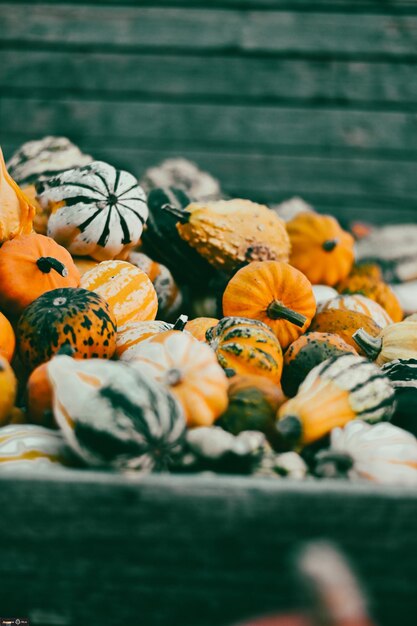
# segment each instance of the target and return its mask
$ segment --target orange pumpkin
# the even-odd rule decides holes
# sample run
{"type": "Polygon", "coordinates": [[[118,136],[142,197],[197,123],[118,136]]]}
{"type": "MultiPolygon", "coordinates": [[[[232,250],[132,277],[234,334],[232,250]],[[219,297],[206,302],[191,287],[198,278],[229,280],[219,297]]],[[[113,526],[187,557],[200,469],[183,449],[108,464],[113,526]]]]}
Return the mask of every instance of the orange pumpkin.
{"type": "Polygon", "coordinates": [[[365,275],[356,275],[352,277],[348,277],[343,281],[337,285],[338,292],[342,294],[360,294],[370,299],[375,301],[379,304],[386,310],[393,322],[401,322],[404,316],[402,308],[397,297],[391,288],[384,282],[365,275]]]}
{"type": "Polygon", "coordinates": [[[382,329],[394,322],[390,317],[385,309],[375,301],[368,298],[360,294],[351,294],[353,295],[342,294],[317,306],[317,312],[334,309],[349,310],[362,313],[373,319],[382,329]]]}
{"type": "Polygon", "coordinates": [[[0,427],[10,422],[11,417],[11,413],[15,403],[17,391],[17,382],[15,374],[8,361],[2,356],[0,356],[0,427]]]}
{"type": "Polygon", "coordinates": [[[380,281],[383,280],[383,274],[380,266],[376,263],[369,262],[363,261],[358,262],[354,263],[349,274],[349,279],[358,276],[365,276],[374,280],[380,281]]]}
{"type": "Polygon", "coordinates": [[[140,343],[156,335],[161,332],[172,330],[174,326],[164,321],[154,320],[152,321],[147,321],[131,322],[123,326],[117,333],[117,338],[116,355],[118,359],[125,361],[131,361],[135,359],[137,355],[137,349],[140,343]]]}
{"type": "Polygon", "coordinates": [[[323,284],[331,286],[344,279],[349,273],[354,260],[354,239],[350,234],[342,229],[336,219],[328,215],[323,215],[310,211],[300,213],[286,224],[291,244],[290,264],[305,274],[312,284],[323,284]]]}
{"type": "Polygon", "coordinates": [[[36,212],[36,208],[8,173],[4,160],[2,152],[0,148],[0,244],[21,234],[29,234],[32,229],[32,222],[36,212]]]}
{"type": "Polygon", "coordinates": [[[7,318],[0,312],[0,354],[4,356],[8,360],[9,364],[12,361],[14,353],[16,340],[15,339],[15,334],[13,328],[7,318]]]}
{"type": "Polygon", "coordinates": [[[344,341],[357,350],[361,355],[365,356],[364,352],[360,350],[353,339],[353,334],[360,328],[364,328],[368,333],[374,337],[378,336],[381,330],[374,320],[362,313],[346,310],[333,309],[317,313],[313,319],[309,331],[314,332],[338,334],[344,341]]]}
{"type": "Polygon", "coordinates": [[[75,257],[77,256],[73,257],[74,264],[75,264],[79,271],[81,276],[83,276],[88,270],[95,268],[98,264],[100,262],[89,257],[75,257]]]}
{"type": "Polygon", "coordinates": [[[126,324],[135,321],[147,321],[155,319],[158,307],[157,295],[150,279],[143,271],[128,262],[114,260],[116,261],[103,261],[82,276],[80,286],[98,294],[106,300],[113,311],[116,318],[118,329],[126,324]]]}
{"type": "Polygon", "coordinates": [[[283,348],[285,348],[307,330],[316,311],[316,303],[310,282],[301,272],[285,263],[276,261],[266,261],[262,262],[254,262],[239,270],[229,282],[223,296],[223,311],[225,316],[237,316],[259,320],[270,326],[274,332],[283,348]]]}
{"type": "Polygon", "coordinates": [[[78,287],[80,280],[80,276],[68,251],[53,240],[42,235],[34,233],[28,235],[20,235],[11,240],[4,243],[0,250],[0,308],[14,316],[19,315],[30,303],[43,294],[54,289],[68,287],[78,287]]]}
{"type": "Polygon", "coordinates": [[[218,319],[210,317],[199,317],[192,320],[188,321],[185,326],[185,330],[187,331],[197,339],[200,341],[206,341],[206,331],[210,328],[214,327],[219,321],[218,319]]]}

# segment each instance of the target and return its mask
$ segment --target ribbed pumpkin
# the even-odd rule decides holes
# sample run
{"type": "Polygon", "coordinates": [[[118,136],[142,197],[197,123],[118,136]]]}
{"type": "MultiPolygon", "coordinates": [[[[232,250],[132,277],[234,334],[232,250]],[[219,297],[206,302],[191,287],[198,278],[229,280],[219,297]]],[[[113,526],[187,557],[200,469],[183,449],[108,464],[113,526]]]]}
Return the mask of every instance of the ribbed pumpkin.
{"type": "Polygon", "coordinates": [[[182,409],[171,393],[163,386],[126,364],[98,359],[82,361],[65,356],[57,356],[48,363],[48,373],[53,389],[53,409],[56,420],[70,446],[83,461],[92,466],[107,467],[119,470],[135,470],[150,471],[166,470],[170,462],[181,453],[184,439],[185,423],[182,409]]]}
{"type": "Polygon", "coordinates": [[[100,261],[126,257],[130,249],[138,244],[148,213],[145,195],[134,176],[124,171],[118,170],[104,162],[95,161],[82,167],[68,170],[47,180],[38,182],[36,188],[38,199],[42,206],[48,207],[52,210],[48,223],[48,234],[65,247],[74,255],[83,256],[90,256],[100,261]]]}
{"type": "Polygon", "coordinates": [[[169,387],[180,403],[183,408],[188,427],[209,426],[226,410],[228,401],[227,394],[228,384],[227,377],[218,363],[215,355],[209,346],[199,342],[190,335],[179,331],[168,331],[159,334],[140,344],[137,351],[138,356],[131,365],[148,374],[169,387]]]}
{"type": "Polygon", "coordinates": [[[8,423],[16,398],[17,390],[17,381],[14,372],[6,358],[0,355],[0,427],[8,423]]]}
{"type": "Polygon", "coordinates": [[[284,222],[271,210],[267,207],[247,200],[236,199],[224,201],[195,203],[190,204],[185,211],[177,212],[178,221],[177,228],[180,236],[214,267],[230,275],[243,264],[254,261],[267,260],[288,261],[290,245],[284,222]]]}
{"type": "Polygon", "coordinates": [[[0,147],[0,244],[5,241],[22,234],[29,234],[32,229],[32,224],[36,209],[7,171],[2,152],[0,147]]]}
{"type": "Polygon", "coordinates": [[[259,320],[270,326],[284,349],[308,329],[316,310],[315,299],[310,282],[303,274],[288,264],[276,261],[252,262],[238,271],[229,282],[223,296],[223,313],[227,316],[239,316],[259,320]]]}
{"type": "Polygon", "coordinates": [[[381,329],[371,318],[361,313],[345,310],[333,309],[317,313],[313,319],[309,329],[310,332],[330,333],[339,335],[343,340],[364,356],[365,354],[357,345],[353,339],[353,335],[359,328],[363,328],[370,334],[375,337],[380,333],[381,329]]]}
{"type": "Polygon", "coordinates": [[[0,250],[0,305],[3,310],[14,316],[19,315],[30,303],[43,294],[54,289],[69,287],[77,287],[80,283],[80,275],[72,260],[71,256],[66,249],[59,245],[52,239],[35,233],[28,235],[19,235],[12,240],[4,243],[0,250]]]}
{"type": "Polygon", "coordinates": [[[232,370],[235,374],[248,375],[259,375],[270,379],[276,383],[280,382],[283,364],[282,349],[276,337],[268,325],[256,320],[237,317],[225,317],[215,326],[207,330],[206,339],[216,354],[219,362],[225,370],[232,370]]]}
{"type": "Polygon", "coordinates": [[[287,223],[287,230],[291,244],[290,264],[299,270],[314,284],[323,284],[332,286],[345,278],[349,273],[354,260],[354,240],[351,234],[343,230],[335,218],[328,215],[321,215],[311,211],[299,214],[287,223]]]}
{"type": "Polygon", "coordinates": [[[116,344],[116,321],[106,301],[98,294],[79,288],[55,289],[42,295],[29,305],[23,313],[18,322],[17,331],[19,354],[24,365],[30,370],[47,361],[60,350],[63,345],[68,344],[74,349],[74,355],[82,359],[103,357],[111,358],[115,352],[116,344]]]}
{"type": "Polygon", "coordinates": [[[375,301],[379,304],[386,310],[393,322],[400,322],[403,318],[403,312],[401,306],[397,297],[391,288],[385,282],[376,280],[365,275],[357,275],[352,277],[348,277],[343,281],[337,285],[337,290],[342,294],[360,294],[370,299],[375,301]]]}
{"type": "Polygon", "coordinates": [[[61,466],[77,466],[77,460],[66,443],[62,433],[36,425],[28,424],[12,424],[1,429],[0,442],[0,472],[9,471],[15,472],[21,470],[30,475],[34,472],[48,470],[54,471],[61,466]]]}
{"type": "Polygon", "coordinates": [[[383,373],[387,375],[395,389],[396,405],[395,413],[392,419],[394,424],[411,432],[417,437],[417,359],[396,359],[383,365],[381,369],[383,373]]]}
{"type": "Polygon", "coordinates": [[[219,321],[218,319],[211,317],[199,317],[194,319],[187,322],[185,329],[187,331],[197,339],[200,341],[206,341],[206,333],[209,328],[213,328],[219,321]]]}
{"type": "Polygon", "coordinates": [[[173,325],[163,321],[155,320],[146,322],[131,322],[122,327],[118,332],[117,337],[116,356],[121,360],[129,362],[135,359],[137,355],[137,346],[143,341],[150,338],[159,333],[173,329],[173,325]]]}
{"type": "Polygon", "coordinates": [[[0,312],[0,354],[6,358],[10,364],[14,354],[16,341],[15,338],[15,334],[13,328],[7,318],[0,312]]]}
{"type": "Polygon", "coordinates": [[[393,324],[381,330],[377,337],[370,335],[365,329],[361,328],[353,335],[353,339],[357,345],[366,355],[370,359],[375,361],[377,365],[382,365],[398,358],[403,359],[413,359],[417,358],[417,323],[412,321],[408,322],[404,321],[399,323],[393,324]]]}
{"type": "Polygon", "coordinates": [[[352,346],[347,343],[337,334],[314,332],[308,332],[300,337],[287,348],[284,357],[284,367],[281,382],[282,387],[285,394],[290,397],[296,395],[299,387],[311,370],[318,365],[329,358],[335,356],[339,356],[346,353],[357,354],[356,350],[352,346]]]}
{"type": "Polygon", "coordinates": [[[93,259],[89,257],[73,257],[73,260],[75,265],[79,271],[81,276],[91,269],[92,269],[98,265],[99,261],[93,259]]]}
{"type": "Polygon", "coordinates": [[[118,328],[120,328],[126,324],[135,321],[149,321],[155,319],[158,308],[158,302],[157,295],[150,279],[144,272],[130,263],[116,260],[102,262],[87,272],[82,276],[80,286],[98,294],[107,301],[115,316],[118,328]]]}
{"type": "Polygon", "coordinates": [[[333,428],[340,427],[352,420],[358,418],[372,423],[390,419],[394,412],[395,404],[394,390],[388,378],[373,364],[362,357],[348,354],[331,358],[314,368],[299,388],[298,394],[283,405],[279,411],[279,420],[276,427],[283,447],[298,448],[314,442],[331,432],[333,428]]]}
{"type": "Polygon", "coordinates": [[[317,306],[317,312],[336,309],[352,311],[362,313],[368,316],[382,328],[384,328],[393,323],[393,321],[388,314],[385,309],[380,306],[377,302],[359,294],[355,294],[351,295],[340,295],[317,306]]]}
{"type": "Polygon", "coordinates": [[[146,273],[153,285],[157,295],[158,303],[158,316],[165,319],[170,319],[175,318],[182,306],[183,302],[182,294],[173,277],[170,271],[166,266],[154,261],[148,256],[140,252],[131,252],[128,257],[128,261],[146,273]]]}

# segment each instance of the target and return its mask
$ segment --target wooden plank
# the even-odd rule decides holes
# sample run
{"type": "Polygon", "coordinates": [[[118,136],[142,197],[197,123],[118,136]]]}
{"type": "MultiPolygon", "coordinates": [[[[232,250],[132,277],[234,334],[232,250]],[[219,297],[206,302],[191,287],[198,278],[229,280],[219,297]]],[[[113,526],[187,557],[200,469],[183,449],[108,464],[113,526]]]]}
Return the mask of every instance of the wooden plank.
{"type": "Polygon", "coordinates": [[[10,134],[22,132],[22,121],[34,135],[61,134],[88,138],[100,138],[102,143],[127,142],[139,147],[143,141],[173,142],[193,144],[198,147],[222,145],[224,149],[238,147],[243,150],[255,147],[259,150],[281,148],[297,148],[306,152],[314,148],[324,154],[330,150],[347,150],[357,152],[378,151],[389,155],[391,150],[397,153],[390,157],[414,158],[417,150],[417,127],[414,113],[384,111],[380,112],[358,111],[341,108],[303,108],[268,106],[251,106],[211,104],[166,102],[124,101],[116,94],[107,101],[82,99],[70,97],[61,100],[24,97],[20,98],[4,97],[0,99],[0,123],[10,134]]]}
{"type": "Polygon", "coordinates": [[[210,100],[238,101],[242,104],[247,101],[291,101],[304,100],[324,102],[370,103],[376,107],[393,106],[400,109],[417,103],[417,86],[414,63],[395,63],[301,59],[212,56],[189,56],[146,54],[123,54],[60,52],[12,49],[1,51],[0,88],[6,94],[23,88],[28,95],[62,92],[90,93],[105,97],[109,94],[121,98],[141,95],[210,100]]]}
{"type": "Polygon", "coordinates": [[[292,12],[227,10],[212,9],[138,8],[134,7],[53,5],[47,4],[6,4],[0,4],[0,17],[1,21],[0,42],[24,41],[32,44],[44,42],[62,45],[82,45],[89,49],[104,45],[108,50],[113,44],[123,48],[157,48],[193,50],[241,50],[247,52],[303,52],[352,54],[356,56],[366,54],[417,55],[417,16],[397,15],[390,16],[366,14],[292,12]]]}
{"type": "Polygon", "coordinates": [[[2,580],[0,599],[3,614],[28,615],[33,626],[91,624],[111,626],[117,623],[145,624],[151,626],[178,624],[185,626],[227,626],[245,617],[294,605],[297,598],[297,586],[291,569],[291,560],[299,544],[316,538],[332,540],[343,549],[366,586],[375,620],[381,626],[398,626],[399,611],[402,626],[414,626],[417,607],[414,582],[417,575],[415,520],[417,515],[416,491],[334,483],[298,483],[247,478],[190,476],[156,476],[130,478],[84,471],[48,477],[0,476],[0,573],[2,580]]]}

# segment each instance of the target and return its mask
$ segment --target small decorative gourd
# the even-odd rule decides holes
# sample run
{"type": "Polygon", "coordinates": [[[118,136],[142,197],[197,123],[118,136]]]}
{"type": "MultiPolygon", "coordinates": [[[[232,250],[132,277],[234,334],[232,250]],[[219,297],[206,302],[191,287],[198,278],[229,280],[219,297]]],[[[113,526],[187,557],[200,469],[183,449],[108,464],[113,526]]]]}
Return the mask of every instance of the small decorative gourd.
{"type": "Polygon", "coordinates": [[[223,296],[223,313],[227,316],[239,316],[259,320],[270,326],[284,349],[308,329],[316,310],[315,299],[310,282],[301,272],[287,264],[276,261],[254,262],[239,270],[229,282],[223,296]]]}
{"type": "Polygon", "coordinates": [[[29,234],[32,229],[32,224],[36,211],[35,207],[13,179],[7,171],[2,152],[0,148],[0,244],[21,234],[29,234]]]}
{"type": "Polygon", "coordinates": [[[417,437],[417,359],[396,359],[383,365],[381,369],[389,378],[395,390],[396,404],[396,411],[391,421],[396,425],[411,432],[417,437]]]}
{"type": "Polygon", "coordinates": [[[0,427],[8,423],[12,409],[13,409],[16,398],[17,390],[17,381],[14,372],[6,358],[0,355],[0,427]]]}
{"type": "Polygon", "coordinates": [[[279,342],[269,326],[259,321],[246,318],[234,317],[225,317],[215,326],[206,331],[206,340],[214,351],[221,366],[230,373],[245,375],[259,375],[268,378],[277,384],[280,382],[283,364],[282,350],[279,342]]]}
{"type": "Polygon", "coordinates": [[[311,283],[316,284],[334,285],[345,278],[349,273],[354,260],[354,240],[351,234],[343,230],[336,219],[331,216],[308,211],[297,215],[287,223],[287,230],[291,244],[290,264],[304,273],[311,283]]]}
{"type": "Polygon", "coordinates": [[[0,312],[0,355],[6,358],[9,363],[12,361],[15,349],[16,340],[14,331],[12,326],[6,317],[0,312]]]}
{"type": "Polygon", "coordinates": [[[206,333],[209,328],[213,328],[219,321],[218,319],[211,317],[198,317],[187,322],[185,329],[187,331],[197,339],[200,341],[206,341],[206,333]]]}
{"type": "Polygon", "coordinates": [[[317,307],[317,312],[320,312],[335,309],[355,311],[366,315],[372,319],[382,328],[384,328],[393,323],[393,321],[388,314],[386,310],[377,303],[377,302],[359,294],[353,294],[351,295],[340,295],[324,302],[317,307]]]}
{"type": "Polygon", "coordinates": [[[185,424],[184,416],[180,405],[169,391],[150,377],[123,363],[100,360],[79,361],[67,356],[57,356],[48,363],[48,373],[53,389],[53,408],[55,418],[70,446],[79,457],[89,465],[113,468],[119,470],[133,470],[152,471],[165,470],[170,462],[181,452],[184,440],[185,424]]]}
{"type": "Polygon", "coordinates": [[[228,384],[227,377],[218,363],[215,355],[209,346],[196,340],[189,334],[174,330],[159,333],[145,342],[141,342],[137,348],[137,357],[132,365],[151,376],[171,389],[183,408],[188,427],[209,426],[226,410],[228,400],[227,394],[228,384]]]}
{"type": "Polygon", "coordinates": [[[337,477],[346,476],[352,481],[365,480],[383,484],[410,485],[417,486],[417,439],[410,433],[392,424],[384,423],[373,425],[368,424],[361,420],[355,420],[340,428],[335,428],[331,434],[331,441],[329,450],[323,451],[318,455],[316,473],[323,477],[337,477]]]}
{"type": "Polygon", "coordinates": [[[77,287],[80,283],[80,274],[67,250],[48,237],[34,233],[27,235],[20,235],[11,240],[4,243],[0,250],[0,307],[12,316],[18,316],[32,302],[41,295],[54,289],[69,287],[77,287]]]}
{"type": "Polygon", "coordinates": [[[134,251],[129,254],[128,261],[146,273],[153,285],[157,295],[158,303],[158,316],[165,319],[170,319],[175,318],[181,308],[183,303],[183,299],[181,291],[177,285],[170,271],[166,266],[154,261],[144,253],[134,251]]]}
{"type": "Polygon", "coordinates": [[[299,387],[311,370],[324,361],[333,356],[339,356],[346,353],[357,354],[356,350],[352,346],[347,343],[337,334],[314,332],[308,332],[300,337],[287,348],[284,357],[284,366],[281,383],[284,392],[287,396],[292,397],[296,395],[299,387]]]}
{"type": "Polygon", "coordinates": [[[331,358],[312,369],[298,390],[298,394],[283,405],[279,411],[279,419],[276,428],[281,440],[281,445],[290,448],[299,448],[318,440],[339,426],[343,426],[350,421],[358,418],[372,423],[390,419],[395,410],[395,393],[390,381],[376,366],[362,357],[348,354],[331,358]]]}
{"type": "Polygon", "coordinates": [[[84,359],[91,358],[112,358],[116,348],[116,321],[106,301],[96,293],[79,288],[64,288],[48,292],[39,297],[26,308],[19,320],[17,328],[18,345],[20,358],[27,369],[32,370],[42,363],[47,361],[60,350],[62,346],[68,344],[73,348],[75,357],[84,359]]]}
{"type": "Polygon", "coordinates": [[[334,298],[339,294],[334,288],[324,285],[318,284],[316,285],[312,285],[312,289],[315,297],[317,306],[322,303],[334,298]]]}
{"type": "Polygon", "coordinates": [[[173,329],[173,325],[164,321],[155,320],[146,322],[132,322],[127,324],[118,330],[117,337],[116,356],[121,360],[128,362],[133,361],[137,355],[137,350],[140,343],[154,336],[159,333],[173,329]]]}
{"type": "Polygon", "coordinates": [[[221,191],[219,181],[206,171],[202,171],[195,163],[186,158],[176,158],[166,159],[157,165],[146,170],[140,182],[147,193],[151,193],[154,188],[176,188],[184,191],[194,200],[200,200],[217,199],[221,197],[221,191]]]}
{"type": "Polygon", "coordinates": [[[310,332],[316,332],[337,334],[347,343],[356,349],[361,355],[365,356],[364,351],[358,347],[356,343],[353,339],[353,335],[359,328],[363,328],[370,334],[375,337],[380,333],[381,329],[376,322],[366,315],[361,313],[347,310],[336,309],[332,309],[321,312],[318,312],[313,319],[309,329],[310,332]]]}
{"type": "Polygon", "coordinates": [[[80,286],[85,289],[95,292],[107,301],[115,316],[118,328],[122,328],[125,324],[135,321],[149,321],[155,319],[158,308],[158,301],[156,292],[150,279],[143,271],[128,262],[114,260],[101,262],[82,276],[80,286]]]}
{"type": "Polygon", "coordinates": [[[396,324],[393,324],[381,330],[377,337],[371,335],[363,328],[360,329],[352,336],[357,345],[366,355],[370,359],[376,362],[377,365],[382,365],[398,358],[403,359],[413,359],[417,358],[417,323],[412,321],[408,322],[404,321],[396,324]]]}
{"type": "Polygon", "coordinates": [[[235,199],[225,201],[194,203],[190,204],[185,211],[175,212],[179,221],[177,227],[180,236],[214,267],[230,275],[244,264],[254,261],[267,260],[288,261],[290,245],[284,222],[271,210],[267,207],[247,200],[235,199]]]}
{"type": "Polygon", "coordinates": [[[383,307],[394,322],[400,322],[403,318],[403,311],[399,301],[393,290],[384,282],[368,276],[358,274],[351,277],[348,276],[345,280],[340,282],[337,286],[339,293],[344,294],[360,294],[370,299],[375,301],[383,307]]]}
{"type": "Polygon", "coordinates": [[[63,172],[47,180],[38,182],[36,187],[39,204],[51,208],[51,214],[48,223],[48,234],[65,247],[74,255],[83,256],[90,256],[99,261],[126,257],[130,249],[138,244],[148,215],[148,209],[145,195],[134,176],[127,172],[119,170],[104,162],[95,161],[87,165],[63,172]]]}

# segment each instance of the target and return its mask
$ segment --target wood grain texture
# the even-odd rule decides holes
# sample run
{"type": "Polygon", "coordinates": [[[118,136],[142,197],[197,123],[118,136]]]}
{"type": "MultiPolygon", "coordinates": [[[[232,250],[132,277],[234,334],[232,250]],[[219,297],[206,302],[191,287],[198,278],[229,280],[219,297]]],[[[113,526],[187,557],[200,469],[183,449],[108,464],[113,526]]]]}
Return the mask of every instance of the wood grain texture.
{"type": "Polygon", "coordinates": [[[350,559],[368,591],[373,615],[380,626],[398,626],[398,613],[400,609],[402,626],[414,626],[417,607],[414,582],[417,575],[415,520],[417,515],[417,495],[411,491],[332,483],[297,483],[246,478],[195,476],[185,477],[165,476],[127,479],[120,476],[86,472],[70,472],[60,477],[0,476],[0,572],[2,580],[0,599],[3,614],[23,614],[29,617],[33,626],[93,624],[112,626],[117,623],[131,623],[157,626],[169,624],[187,626],[225,626],[246,617],[295,605],[298,591],[292,575],[291,560],[300,543],[318,538],[335,541],[350,559]]]}

